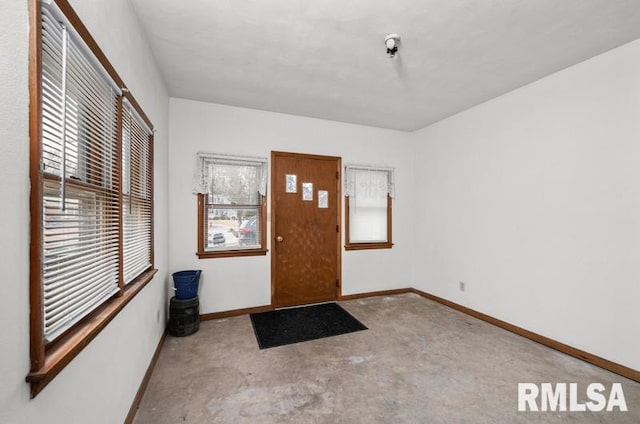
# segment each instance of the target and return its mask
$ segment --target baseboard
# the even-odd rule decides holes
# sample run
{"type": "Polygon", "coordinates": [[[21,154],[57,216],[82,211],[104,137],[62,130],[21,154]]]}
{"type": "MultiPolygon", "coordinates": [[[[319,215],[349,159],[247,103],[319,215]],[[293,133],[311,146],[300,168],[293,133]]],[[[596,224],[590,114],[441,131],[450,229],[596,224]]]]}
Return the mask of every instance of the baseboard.
{"type": "MultiPolygon", "coordinates": [[[[262,306],[223,311],[203,314],[200,315],[201,321],[213,320],[218,319],[238,316],[275,310],[276,308],[271,305],[264,305],[262,306]]],[[[400,289],[396,289],[380,291],[368,292],[339,296],[338,301],[346,301],[370,297],[394,295],[413,292],[413,289],[409,288],[404,288],[400,289]]]]}
{"type": "MultiPolygon", "coordinates": [[[[640,371],[631,368],[614,362],[590,353],[533,332],[469,308],[448,300],[414,288],[402,288],[398,289],[368,292],[339,296],[338,301],[347,301],[379,296],[385,296],[409,293],[414,293],[481,320],[556,350],[632,380],[640,383],[640,371]]],[[[203,314],[201,316],[201,320],[211,320],[275,310],[271,304],[262,306],[203,314]]]]}
{"type": "Polygon", "coordinates": [[[412,292],[424,297],[481,320],[546,346],[594,365],[617,374],[640,383],[640,371],[633,369],[598,356],[533,332],[461,305],[445,299],[417,289],[411,289],[412,292]]]}
{"type": "Polygon", "coordinates": [[[347,301],[365,298],[371,297],[395,295],[400,294],[409,293],[413,292],[413,288],[403,288],[401,289],[396,289],[379,291],[359,293],[355,294],[345,295],[341,295],[338,300],[341,301],[347,301]]]}
{"type": "Polygon", "coordinates": [[[134,418],[139,407],[143,396],[146,389],[151,376],[156,364],[163,345],[167,334],[166,328],[163,334],[160,339],[156,349],[145,374],[127,415],[125,419],[124,424],[129,424],[133,423],[134,418]]]}
{"type": "Polygon", "coordinates": [[[247,308],[224,311],[211,313],[201,314],[200,317],[201,321],[212,320],[231,317],[249,314],[270,311],[276,309],[270,305],[265,305],[263,306],[253,307],[247,308]]]}

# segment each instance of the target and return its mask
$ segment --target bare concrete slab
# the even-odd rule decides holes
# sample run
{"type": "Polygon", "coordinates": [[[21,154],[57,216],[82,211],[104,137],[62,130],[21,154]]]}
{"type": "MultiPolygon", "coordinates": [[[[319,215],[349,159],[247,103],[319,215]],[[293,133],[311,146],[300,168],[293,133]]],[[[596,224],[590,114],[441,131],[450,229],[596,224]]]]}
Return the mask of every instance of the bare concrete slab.
{"type": "Polygon", "coordinates": [[[413,294],[404,294],[342,302],[342,306],[370,329],[363,331],[307,342],[263,350],[259,350],[248,316],[202,322],[198,333],[183,339],[168,336],[134,422],[138,424],[215,423],[580,423],[640,423],[640,384],[563,354],[413,294]],[[597,382],[610,389],[612,383],[621,383],[629,411],[597,412],[518,412],[518,383],[578,383],[579,401],[586,402],[586,385],[597,382]]]}

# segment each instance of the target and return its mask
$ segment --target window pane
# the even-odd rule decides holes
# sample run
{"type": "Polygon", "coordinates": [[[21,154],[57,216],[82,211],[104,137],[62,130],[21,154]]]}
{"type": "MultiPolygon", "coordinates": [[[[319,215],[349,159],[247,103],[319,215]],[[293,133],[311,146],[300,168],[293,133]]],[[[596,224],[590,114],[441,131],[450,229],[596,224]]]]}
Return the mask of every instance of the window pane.
{"type": "Polygon", "coordinates": [[[231,205],[259,205],[261,202],[261,196],[258,191],[259,191],[261,176],[261,168],[253,165],[232,165],[228,164],[212,163],[210,167],[209,175],[211,175],[210,195],[212,196],[211,202],[216,204],[231,205]]]}
{"type": "Polygon", "coordinates": [[[42,277],[39,295],[42,302],[44,341],[52,341],[108,299],[119,290],[118,281],[118,226],[120,214],[117,175],[112,172],[118,157],[116,134],[117,94],[113,82],[101,70],[83,46],[82,42],[47,9],[42,9],[42,137],[40,142],[44,175],[42,189],[42,277]]]}
{"type": "Polygon", "coordinates": [[[371,199],[366,199],[363,205],[358,203],[358,197],[350,197],[349,220],[350,241],[353,243],[372,242],[387,242],[387,199],[385,198],[375,202],[371,199]]]}
{"type": "Polygon", "coordinates": [[[79,42],[70,34],[67,44],[67,53],[63,55],[64,28],[46,7],[42,13],[43,36],[42,41],[42,135],[43,164],[44,172],[60,176],[64,173],[65,177],[104,187],[113,186],[111,170],[114,164],[111,154],[115,142],[116,128],[116,95],[112,82],[107,80],[80,46],[79,42]],[[63,72],[63,61],[66,65],[66,72],[63,72]]]}
{"type": "Polygon", "coordinates": [[[235,208],[217,207],[214,205],[206,205],[205,217],[207,217],[204,232],[204,243],[205,251],[217,251],[247,249],[256,249],[261,248],[261,221],[261,207],[249,207],[235,208]]]}
{"type": "Polygon", "coordinates": [[[88,314],[91,310],[118,291],[118,269],[117,220],[116,197],[110,192],[88,191],[73,187],[68,187],[64,211],[61,206],[60,185],[58,181],[45,181],[43,204],[43,284],[44,320],[44,335],[46,340],[52,340],[73,324],[88,314]]]}
{"type": "Polygon", "coordinates": [[[349,242],[354,243],[371,243],[388,242],[387,222],[388,202],[388,191],[389,171],[369,169],[367,170],[352,170],[350,175],[352,179],[354,192],[349,198],[349,242]]]}
{"type": "Polygon", "coordinates": [[[152,206],[151,149],[152,145],[151,141],[152,133],[136,116],[128,101],[124,103],[122,119],[122,164],[123,186],[123,267],[124,283],[127,284],[133,281],[151,266],[152,206]]]}
{"type": "Polygon", "coordinates": [[[150,200],[141,199],[130,196],[124,196],[123,201],[123,273],[124,283],[127,284],[131,282],[151,266],[151,233],[152,205],[150,200]]]}

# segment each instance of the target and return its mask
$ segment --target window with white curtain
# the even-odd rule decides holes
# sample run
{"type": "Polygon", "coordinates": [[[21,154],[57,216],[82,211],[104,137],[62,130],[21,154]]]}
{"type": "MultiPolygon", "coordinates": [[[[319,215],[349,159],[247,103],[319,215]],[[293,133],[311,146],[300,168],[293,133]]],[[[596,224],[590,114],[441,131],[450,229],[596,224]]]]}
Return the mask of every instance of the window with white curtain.
{"type": "Polygon", "coordinates": [[[346,165],[345,170],[346,222],[346,250],[386,248],[392,247],[392,198],[394,194],[394,172],[392,168],[355,165],[346,165]]]}
{"type": "Polygon", "coordinates": [[[198,153],[197,180],[194,192],[198,194],[198,240],[197,253],[200,258],[211,258],[223,256],[262,255],[266,253],[266,210],[267,158],[242,157],[204,153],[198,153]]]}

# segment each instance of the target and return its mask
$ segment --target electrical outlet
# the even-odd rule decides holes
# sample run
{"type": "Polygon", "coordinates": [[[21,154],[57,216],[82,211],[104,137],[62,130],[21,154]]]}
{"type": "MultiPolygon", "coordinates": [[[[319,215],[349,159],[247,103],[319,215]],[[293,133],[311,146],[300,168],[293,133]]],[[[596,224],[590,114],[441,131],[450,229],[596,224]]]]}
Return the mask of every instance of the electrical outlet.
{"type": "Polygon", "coordinates": [[[461,281],[459,283],[459,289],[461,292],[465,292],[466,287],[465,282],[461,281]]]}

